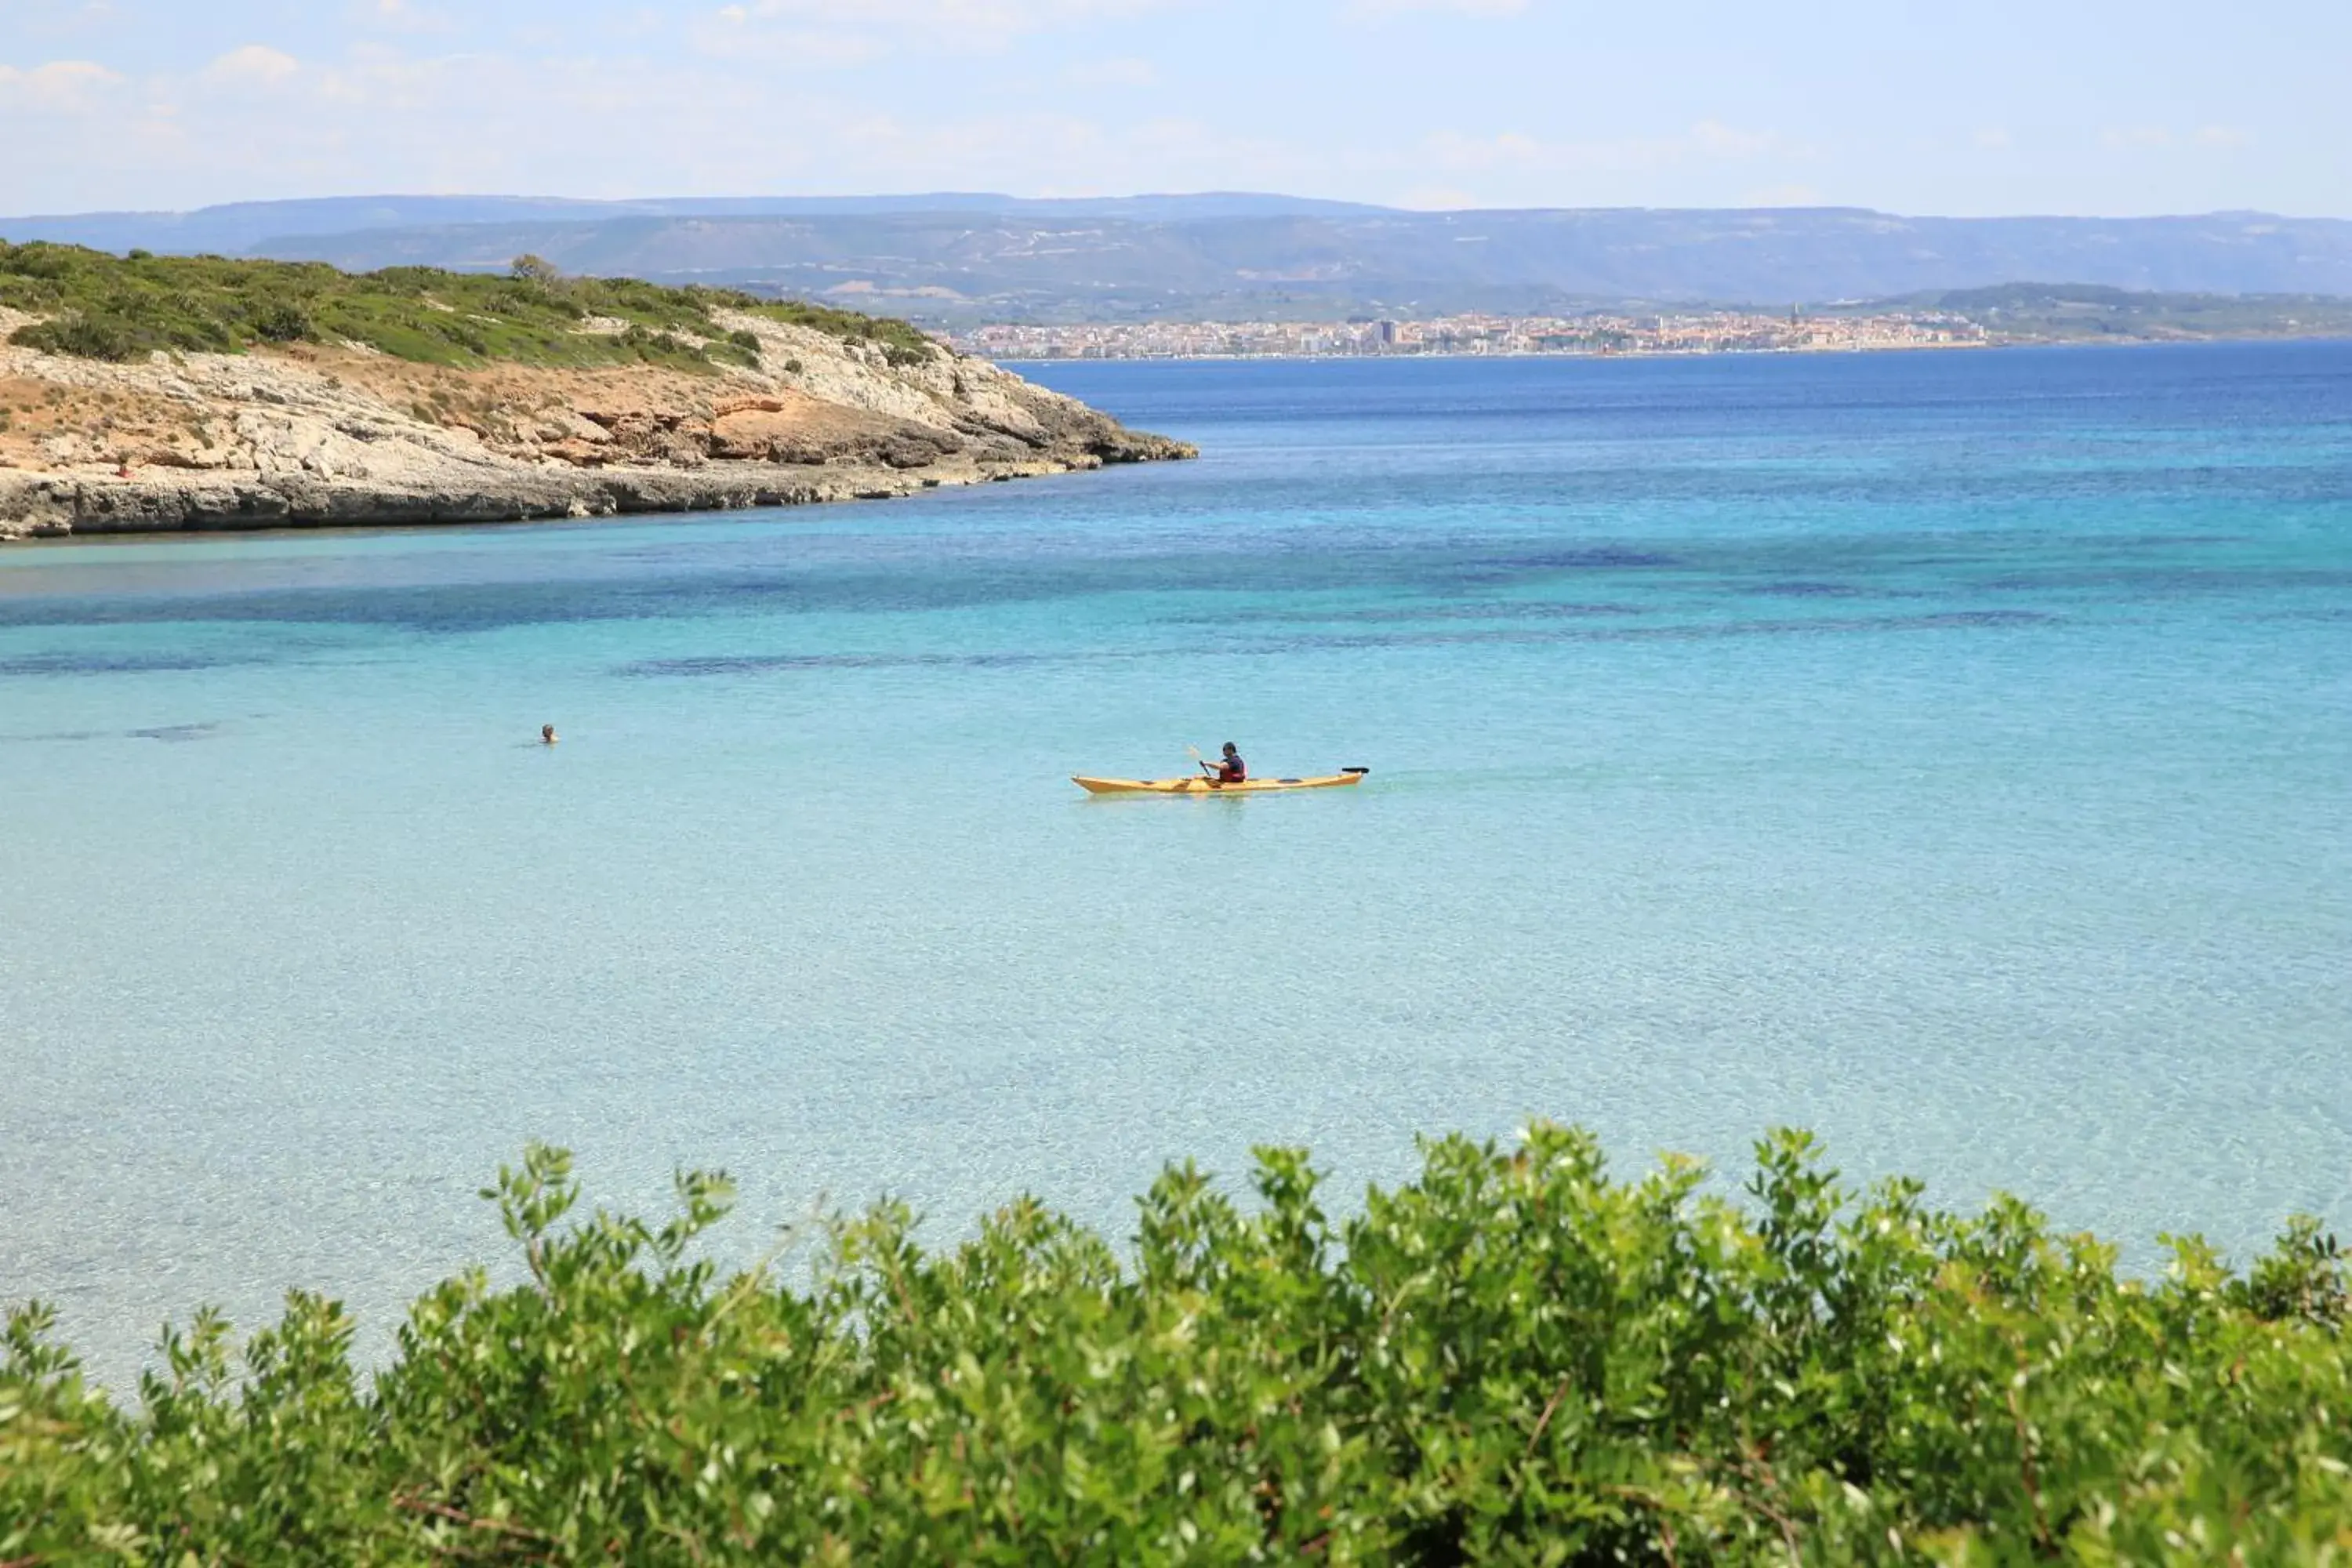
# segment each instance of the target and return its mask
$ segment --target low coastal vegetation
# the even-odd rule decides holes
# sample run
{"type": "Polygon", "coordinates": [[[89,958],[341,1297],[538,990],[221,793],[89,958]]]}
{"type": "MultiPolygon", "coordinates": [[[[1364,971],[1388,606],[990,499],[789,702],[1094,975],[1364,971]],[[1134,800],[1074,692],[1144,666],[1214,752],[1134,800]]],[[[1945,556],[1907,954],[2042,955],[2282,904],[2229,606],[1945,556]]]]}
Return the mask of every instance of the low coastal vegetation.
{"type": "Polygon", "coordinates": [[[352,344],[414,363],[465,367],[507,363],[557,368],[647,363],[688,370],[759,363],[759,341],[751,331],[722,327],[713,311],[740,311],[808,328],[845,341],[874,342],[893,364],[926,362],[938,351],[929,339],[905,322],[725,289],[665,287],[635,279],[565,278],[540,258],[520,256],[505,276],[405,266],[353,275],[322,264],[130,253],[126,258],[68,245],[0,243],[0,306],[40,318],[17,328],[9,341],[50,353],[122,363],[157,351],[236,353],[267,344],[352,344]]]}
{"type": "Polygon", "coordinates": [[[950,1251],[919,1248],[907,1210],[887,1204],[729,1278],[698,1258],[698,1238],[729,1206],[722,1176],[682,1176],[677,1215],[659,1225],[601,1211],[581,1221],[568,1157],[536,1146],[489,1191],[522,1253],[510,1287],[472,1271],[420,1299],[373,1381],[353,1372],[351,1321],[334,1302],[299,1293],[232,1366],[227,1328],[211,1314],[168,1336],[134,1410],[92,1393],[37,1307],[14,1313],[0,1369],[0,1563],[883,1562],[1744,1563],[2343,1563],[2352,1552],[2352,1363],[2344,1254],[2304,1220],[2242,1274],[2198,1240],[2168,1239],[2168,1265],[2145,1280],[2118,1269],[2116,1250],[2002,1198],[1971,1217],[1929,1210],[1914,1182],[1849,1191],[1797,1132],[1763,1141],[1744,1202],[1715,1195],[1691,1163],[1615,1181],[1588,1135],[1538,1127],[1515,1150],[1451,1139],[1428,1144],[1422,1175],[1332,1221],[1303,1151],[1261,1151],[1253,1203],[1235,1204],[1189,1165],[1170,1169],[1143,1200],[1131,1251],[1024,1201],[950,1251]]]}

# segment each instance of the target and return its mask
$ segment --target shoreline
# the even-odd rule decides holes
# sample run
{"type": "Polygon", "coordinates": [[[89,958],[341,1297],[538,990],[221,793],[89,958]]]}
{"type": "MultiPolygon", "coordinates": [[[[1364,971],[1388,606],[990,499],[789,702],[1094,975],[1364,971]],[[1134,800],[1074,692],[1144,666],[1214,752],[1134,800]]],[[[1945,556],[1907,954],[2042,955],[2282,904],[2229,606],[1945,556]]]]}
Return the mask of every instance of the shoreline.
{"type": "Polygon", "coordinates": [[[2118,350],[2301,343],[2352,343],[2352,333],[2318,333],[2137,339],[2097,338],[2022,339],[1996,342],[1871,345],[1855,347],[1747,350],[1683,350],[1605,353],[1587,351],[1514,351],[1485,353],[1448,353],[1369,354],[1244,353],[1038,357],[1012,355],[990,362],[1003,366],[1052,366],[1126,363],[1326,363],[1567,360],[1580,361],[1627,361],[1859,357],[1873,355],[2058,349],[2118,350]]]}
{"type": "Polygon", "coordinates": [[[1175,460],[1195,455],[1185,444],[1139,437],[1134,453],[1071,455],[1026,462],[934,464],[925,472],[878,467],[832,467],[798,470],[784,465],[730,464],[718,471],[634,467],[516,475],[480,486],[391,486],[327,480],[223,481],[212,478],[48,475],[0,475],[0,546],[70,540],[181,534],[509,524],[699,513],[902,499],[929,490],[1090,471],[1131,462],[1175,460]]]}

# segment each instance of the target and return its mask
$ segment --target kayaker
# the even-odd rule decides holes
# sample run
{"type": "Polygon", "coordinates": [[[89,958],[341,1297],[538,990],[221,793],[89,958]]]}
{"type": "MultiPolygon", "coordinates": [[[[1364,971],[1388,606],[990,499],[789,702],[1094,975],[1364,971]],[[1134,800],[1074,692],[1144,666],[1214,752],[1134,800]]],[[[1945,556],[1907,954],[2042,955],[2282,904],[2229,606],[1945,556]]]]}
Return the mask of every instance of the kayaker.
{"type": "Polygon", "coordinates": [[[1240,784],[1245,782],[1247,777],[1246,766],[1234,743],[1228,741],[1223,745],[1221,761],[1213,764],[1204,761],[1201,764],[1219,784],[1240,784]]]}

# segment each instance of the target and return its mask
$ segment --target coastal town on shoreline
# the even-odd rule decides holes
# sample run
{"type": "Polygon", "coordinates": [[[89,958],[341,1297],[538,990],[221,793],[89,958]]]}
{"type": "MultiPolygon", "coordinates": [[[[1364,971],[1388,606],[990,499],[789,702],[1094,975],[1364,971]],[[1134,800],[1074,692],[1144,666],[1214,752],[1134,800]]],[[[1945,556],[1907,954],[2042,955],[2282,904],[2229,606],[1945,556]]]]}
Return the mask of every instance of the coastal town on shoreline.
{"type": "Polygon", "coordinates": [[[1705,354],[1728,353],[1851,352],[1983,346],[1996,341],[1984,326],[1956,313],[1937,311],[1821,315],[1717,310],[1665,313],[1597,313],[1570,316],[1521,316],[1468,313],[1422,320],[1358,319],[1342,322],[1234,321],[987,325],[944,336],[954,349],[992,360],[1107,360],[1185,358],[1705,354]]]}

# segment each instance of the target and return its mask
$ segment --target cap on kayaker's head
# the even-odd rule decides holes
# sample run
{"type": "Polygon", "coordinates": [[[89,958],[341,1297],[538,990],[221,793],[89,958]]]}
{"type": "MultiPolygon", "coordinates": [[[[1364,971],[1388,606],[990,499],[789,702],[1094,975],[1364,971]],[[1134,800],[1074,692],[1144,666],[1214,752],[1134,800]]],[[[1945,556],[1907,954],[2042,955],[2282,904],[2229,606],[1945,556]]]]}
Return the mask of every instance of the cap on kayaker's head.
{"type": "Polygon", "coordinates": [[[1229,742],[1223,743],[1223,754],[1229,756],[1237,754],[1237,748],[1234,742],[1229,742]]]}

